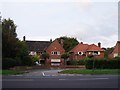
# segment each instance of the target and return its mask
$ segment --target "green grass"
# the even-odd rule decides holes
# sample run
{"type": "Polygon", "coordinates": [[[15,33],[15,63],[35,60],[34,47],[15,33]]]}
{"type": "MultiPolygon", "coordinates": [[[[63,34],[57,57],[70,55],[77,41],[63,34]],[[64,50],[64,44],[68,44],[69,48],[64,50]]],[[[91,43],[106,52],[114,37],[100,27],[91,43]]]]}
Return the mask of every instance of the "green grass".
{"type": "Polygon", "coordinates": [[[15,74],[22,74],[23,72],[22,71],[10,70],[0,70],[0,74],[4,75],[15,74]]]}
{"type": "Polygon", "coordinates": [[[64,70],[59,73],[66,74],[116,74],[120,73],[120,72],[117,71],[120,71],[120,69],[94,69],[96,70],[88,69],[67,69],[69,70],[64,70]]]}

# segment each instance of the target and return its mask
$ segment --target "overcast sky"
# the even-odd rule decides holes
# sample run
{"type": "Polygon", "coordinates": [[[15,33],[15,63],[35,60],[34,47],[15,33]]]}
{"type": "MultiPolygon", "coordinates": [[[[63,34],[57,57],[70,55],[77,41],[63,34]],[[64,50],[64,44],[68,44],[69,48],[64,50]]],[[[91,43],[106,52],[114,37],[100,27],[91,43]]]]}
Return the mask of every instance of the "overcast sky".
{"type": "Polygon", "coordinates": [[[22,40],[22,37],[25,36],[27,40],[32,40],[43,41],[53,39],[57,38],[61,36],[75,37],[80,42],[91,44],[93,43],[97,44],[98,42],[102,42],[102,47],[111,47],[115,45],[118,39],[118,4],[117,0],[103,0],[105,1],[99,0],[79,0],[81,1],[75,0],[69,0],[71,1],[66,0],[62,1],[58,0],[58,1],[53,0],[49,1],[50,0],[44,1],[40,0],[39,2],[35,0],[31,2],[30,2],[26,0],[18,1],[13,0],[10,2],[5,1],[0,5],[2,8],[2,18],[11,18],[17,26],[17,30],[18,38],[22,40]]]}

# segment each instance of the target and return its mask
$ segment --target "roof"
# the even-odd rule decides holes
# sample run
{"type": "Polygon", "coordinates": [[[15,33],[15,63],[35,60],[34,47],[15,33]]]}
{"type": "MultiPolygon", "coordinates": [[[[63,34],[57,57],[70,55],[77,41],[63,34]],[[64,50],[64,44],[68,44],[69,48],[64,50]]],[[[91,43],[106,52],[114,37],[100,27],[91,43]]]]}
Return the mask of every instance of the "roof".
{"type": "Polygon", "coordinates": [[[87,50],[88,51],[104,51],[104,49],[100,48],[101,47],[94,45],[96,44],[93,44],[89,45],[89,46],[87,50]]]}
{"type": "Polygon", "coordinates": [[[28,50],[31,51],[42,51],[46,49],[50,44],[50,41],[25,41],[27,46],[28,46],[28,50]]]}
{"type": "Polygon", "coordinates": [[[119,53],[120,55],[120,41],[117,41],[116,45],[113,51],[113,53],[119,53]]]}
{"type": "Polygon", "coordinates": [[[72,52],[77,51],[75,52],[81,51],[85,52],[87,50],[88,46],[88,44],[79,44],[73,48],[70,52],[72,52]]]}
{"type": "Polygon", "coordinates": [[[105,51],[103,49],[98,46],[97,46],[94,44],[89,45],[87,44],[78,44],[77,46],[73,48],[70,52],[76,52],[83,51],[81,52],[92,51],[105,51]]]}
{"type": "Polygon", "coordinates": [[[48,50],[57,50],[55,49],[62,51],[66,51],[64,49],[58,41],[56,38],[45,50],[47,51],[48,50]]]}

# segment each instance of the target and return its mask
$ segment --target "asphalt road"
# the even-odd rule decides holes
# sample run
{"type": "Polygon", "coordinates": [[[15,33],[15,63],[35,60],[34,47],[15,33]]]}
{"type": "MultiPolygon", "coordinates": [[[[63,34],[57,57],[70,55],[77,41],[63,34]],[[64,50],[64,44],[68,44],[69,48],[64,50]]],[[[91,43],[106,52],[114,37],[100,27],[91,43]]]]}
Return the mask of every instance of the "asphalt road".
{"type": "Polygon", "coordinates": [[[74,75],[68,74],[69,75],[60,74],[56,73],[61,70],[44,70],[46,71],[42,70],[44,71],[35,71],[22,75],[10,75],[8,76],[6,75],[2,77],[2,85],[3,87],[1,88],[118,88],[118,76],[120,75],[86,75],[78,74],[74,75]]]}

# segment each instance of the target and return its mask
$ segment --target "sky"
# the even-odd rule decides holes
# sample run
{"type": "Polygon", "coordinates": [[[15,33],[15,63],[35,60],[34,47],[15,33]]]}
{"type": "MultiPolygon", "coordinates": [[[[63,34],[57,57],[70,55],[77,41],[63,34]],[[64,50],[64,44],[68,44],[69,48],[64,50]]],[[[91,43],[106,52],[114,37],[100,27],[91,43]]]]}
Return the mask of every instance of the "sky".
{"type": "Polygon", "coordinates": [[[111,47],[115,46],[115,45],[118,40],[118,0],[56,0],[39,0],[41,1],[35,0],[11,0],[7,1],[7,0],[2,1],[0,5],[1,12],[2,16],[2,18],[8,18],[12,19],[17,26],[17,34],[19,39],[22,40],[23,36],[26,36],[26,40],[43,41],[48,41],[52,39],[58,38],[62,36],[74,37],[75,38],[80,42],[91,44],[96,44],[101,41],[102,47],[111,47]]]}

